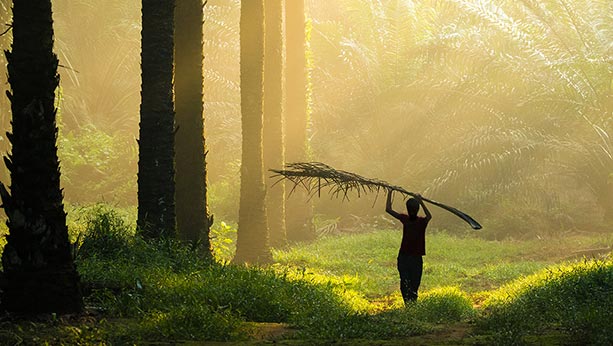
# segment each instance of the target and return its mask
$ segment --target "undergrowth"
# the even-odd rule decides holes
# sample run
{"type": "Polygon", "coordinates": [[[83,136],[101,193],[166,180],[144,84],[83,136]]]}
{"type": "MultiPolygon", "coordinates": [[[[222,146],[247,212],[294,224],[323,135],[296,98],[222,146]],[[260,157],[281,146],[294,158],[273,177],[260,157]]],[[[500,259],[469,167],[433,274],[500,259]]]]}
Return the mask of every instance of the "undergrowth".
{"type": "Polygon", "coordinates": [[[304,280],[294,280],[287,276],[278,275],[270,269],[250,268],[207,262],[189,248],[173,241],[145,242],[122,224],[113,213],[107,210],[101,210],[89,222],[78,253],[77,263],[87,294],[87,305],[102,312],[106,316],[118,318],[136,318],[139,322],[137,327],[122,332],[121,327],[114,331],[114,337],[126,342],[126,338],[153,340],[193,339],[222,340],[245,338],[248,332],[242,322],[247,321],[292,323],[298,326],[304,326],[305,316],[338,316],[349,313],[350,309],[330,287],[314,284],[304,280]]]}
{"type": "Polygon", "coordinates": [[[398,293],[393,253],[398,243],[388,231],[320,240],[310,245],[299,245],[287,251],[275,251],[276,264],[265,267],[232,266],[227,260],[232,245],[233,228],[226,224],[220,226],[213,243],[228,244],[220,253],[223,263],[208,261],[190,247],[171,240],[146,241],[135,235],[133,222],[123,213],[103,205],[79,209],[80,216],[70,218],[72,236],[77,242],[76,260],[82,279],[87,308],[94,320],[32,322],[28,325],[0,322],[0,342],[36,343],[45,340],[88,344],[104,342],[123,344],[197,340],[238,341],[252,338],[258,322],[281,323],[294,331],[283,337],[326,342],[355,339],[384,340],[419,335],[457,323],[476,321],[475,335],[486,335],[495,344],[512,344],[526,342],[532,336],[554,330],[563,332],[562,341],[586,340],[594,344],[609,344],[613,339],[606,323],[612,319],[612,260],[596,260],[550,267],[534,275],[522,278],[522,273],[535,271],[545,265],[519,259],[531,254],[550,251],[537,242],[512,244],[455,238],[443,233],[431,234],[425,271],[425,284],[418,301],[405,307],[398,293]],[[497,291],[480,291],[481,286],[464,286],[470,282],[461,279],[472,274],[476,279],[508,283],[497,291]],[[364,280],[376,281],[389,275],[390,282],[374,296],[364,284],[364,280]],[[427,281],[440,274],[441,281],[427,281]],[[373,244],[365,249],[358,244],[373,244]],[[482,306],[478,309],[473,307],[476,301],[482,306]]]}
{"type": "Polygon", "coordinates": [[[558,329],[567,334],[572,341],[590,344],[608,345],[613,344],[613,330],[609,327],[613,318],[613,258],[599,260],[595,259],[564,264],[548,268],[537,273],[510,283],[493,292],[483,303],[483,315],[478,324],[481,329],[493,332],[497,342],[501,342],[513,344],[525,341],[525,336],[543,333],[548,330],[558,329]]]}
{"type": "Polygon", "coordinates": [[[76,261],[87,293],[87,305],[108,317],[131,320],[132,324],[108,324],[106,336],[111,340],[126,342],[160,340],[240,340],[250,337],[250,325],[244,322],[267,322],[284,323],[297,330],[296,337],[317,339],[388,338],[408,336],[427,332],[434,324],[463,320],[474,313],[468,295],[456,288],[443,288],[426,293],[419,302],[406,308],[398,304],[384,311],[378,311],[358,292],[350,288],[347,281],[313,274],[303,268],[275,265],[267,268],[238,266],[205,261],[188,247],[169,240],[146,242],[134,234],[132,226],[111,209],[99,206],[84,218],[86,227],[76,261]]]}
{"type": "Polygon", "coordinates": [[[390,339],[422,334],[431,331],[436,324],[457,322],[464,321],[474,316],[472,304],[467,294],[454,287],[444,287],[425,293],[419,301],[408,304],[406,307],[401,303],[394,304],[387,309],[375,312],[353,312],[340,316],[318,316],[300,325],[303,329],[298,334],[303,337],[321,339],[390,339]]]}

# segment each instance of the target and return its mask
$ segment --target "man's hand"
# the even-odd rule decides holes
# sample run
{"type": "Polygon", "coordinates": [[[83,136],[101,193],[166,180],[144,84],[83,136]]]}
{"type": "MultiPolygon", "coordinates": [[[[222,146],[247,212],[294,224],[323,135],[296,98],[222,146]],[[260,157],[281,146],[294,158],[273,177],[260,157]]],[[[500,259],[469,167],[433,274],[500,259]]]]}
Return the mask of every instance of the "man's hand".
{"type": "Polygon", "coordinates": [[[426,215],[426,219],[429,221],[432,217],[431,213],[430,212],[423,201],[423,198],[421,194],[417,193],[414,198],[419,202],[426,215]]]}

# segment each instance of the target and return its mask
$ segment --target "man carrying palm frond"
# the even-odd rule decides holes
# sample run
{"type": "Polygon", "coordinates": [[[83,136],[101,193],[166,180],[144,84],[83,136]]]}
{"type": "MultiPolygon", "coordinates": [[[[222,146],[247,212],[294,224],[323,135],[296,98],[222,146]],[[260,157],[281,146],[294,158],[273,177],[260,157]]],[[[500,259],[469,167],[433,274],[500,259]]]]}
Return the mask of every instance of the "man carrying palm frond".
{"type": "Polygon", "coordinates": [[[406,201],[407,214],[399,213],[392,209],[392,190],[388,190],[386,208],[386,212],[403,223],[403,234],[400,248],[397,260],[397,266],[400,277],[400,289],[405,305],[413,301],[417,300],[423,269],[423,257],[425,254],[425,233],[427,225],[431,218],[431,214],[425,205],[420,194],[416,194],[416,198],[411,198],[406,201]],[[422,217],[417,216],[420,204],[423,209],[426,216],[422,217]]]}

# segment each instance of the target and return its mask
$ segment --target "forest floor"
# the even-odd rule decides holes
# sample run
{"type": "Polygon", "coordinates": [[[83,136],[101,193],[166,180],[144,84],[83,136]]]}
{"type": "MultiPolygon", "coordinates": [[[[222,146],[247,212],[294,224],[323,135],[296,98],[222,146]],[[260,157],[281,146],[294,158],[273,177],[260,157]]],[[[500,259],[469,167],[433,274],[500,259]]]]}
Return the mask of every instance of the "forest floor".
{"type": "MultiPolygon", "coordinates": [[[[459,238],[445,233],[436,233],[429,239],[422,287],[426,290],[445,285],[457,286],[470,293],[474,310],[479,311],[481,303],[488,292],[519,278],[524,277],[553,264],[592,258],[602,258],[612,253],[613,237],[611,233],[598,234],[588,233],[569,235],[560,238],[499,241],[489,241],[472,237],[459,238]]],[[[380,311],[392,308],[401,299],[398,295],[394,260],[390,254],[394,252],[398,239],[395,231],[381,231],[373,233],[324,238],[312,244],[296,247],[274,253],[276,263],[292,267],[299,267],[314,276],[322,275],[341,282],[367,297],[374,310],[380,311]],[[368,248],[361,251],[353,251],[360,244],[369,244],[368,248]]],[[[332,340],[292,339],[297,330],[284,323],[257,323],[251,344],[310,345],[487,345],[491,343],[490,337],[474,330],[474,322],[460,322],[435,325],[431,331],[421,335],[392,339],[368,339],[332,340]]],[[[540,335],[530,336],[525,340],[531,344],[565,344],[565,335],[555,328],[549,328],[540,335]]],[[[229,343],[238,345],[243,343],[229,343]]]]}
{"type": "MultiPolygon", "coordinates": [[[[79,263],[79,269],[85,281],[106,285],[112,289],[99,291],[97,296],[88,298],[89,306],[85,314],[70,316],[43,315],[20,321],[0,315],[0,345],[78,344],[213,345],[432,345],[487,345],[492,343],[491,332],[479,330],[475,326],[483,301],[501,287],[556,264],[607,256],[613,243],[613,233],[575,235],[541,240],[490,241],[475,237],[459,237],[442,232],[434,232],[429,235],[421,290],[426,300],[438,290],[450,289],[452,293],[459,292],[468,302],[472,316],[438,321],[427,320],[404,331],[386,333],[398,323],[412,323],[417,315],[404,312],[416,307],[403,308],[398,286],[395,259],[399,238],[396,231],[382,230],[376,232],[326,237],[312,243],[273,252],[275,263],[258,272],[232,267],[221,267],[212,272],[200,270],[201,265],[188,250],[170,249],[166,245],[156,248],[143,244],[131,245],[107,261],[101,257],[79,263]],[[231,341],[201,341],[210,338],[210,331],[202,331],[200,326],[220,321],[209,319],[208,300],[220,296],[235,305],[240,319],[223,326],[236,326],[242,335],[231,331],[214,338],[227,339],[231,341]],[[334,290],[343,303],[361,314],[372,316],[346,324],[341,320],[343,312],[328,313],[319,306],[337,308],[327,300],[328,295],[311,295],[309,288],[298,282],[334,290]],[[311,313],[308,309],[319,309],[310,318],[316,318],[319,324],[338,324],[344,326],[334,329],[322,329],[300,320],[296,323],[248,322],[276,317],[264,310],[282,307],[294,314],[311,313]],[[237,301],[247,296],[257,297],[256,304],[281,299],[273,305],[264,305],[249,313],[250,304],[237,301]],[[341,328],[363,328],[365,337],[345,337],[341,328]],[[322,299],[309,302],[313,307],[297,308],[294,299],[322,299]],[[287,291],[294,295],[269,295],[272,286],[280,292],[287,291]],[[246,281],[249,287],[241,287],[246,281]]],[[[541,333],[524,336],[523,342],[531,344],[568,344],[568,336],[554,327],[541,328],[541,333]]],[[[434,318],[456,311],[455,302],[444,297],[434,301],[434,318]]],[[[217,306],[226,306],[221,299],[217,306]]]]}
{"type": "MultiPolygon", "coordinates": [[[[487,336],[471,334],[474,327],[470,323],[462,322],[437,326],[432,332],[421,335],[389,339],[332,339],[294,338],[297,330],[285,323],[249,323],[253,329],[249,340],[231,341],[205,341],[176,339],[171,341],[142,340],[133,344],[142,345],[228,346],[253,345],[298,345],[302,346],[313,345],[379,346],[422,345],[489,345],[487,336]]],[[[94,336],[99,323],[126,325],[138,323],[131,319],[99,319],[85,315],[77,317],[71,316],[55,320],[50,316],[42,315],[29,321],[11,321],[5,320],[0,323],[0,345],[105,345],[102,339],[94,336]],[[78,336],[83,333],[83,329],[89,329],[93,334],[85,340],[78,336]]],[[[552,332],[532,339],[535,344],[561,344],[558,333],[552,332]]]]}
{"type": "MultiPolygon", "coordinates": [[[[335,339],[307,339],[295,338],[296,329],[285,323],[260,323],[248,322],[251,332],[249,340],[231,341],[201,341],[176,339],[172,341],[146,341],[142,340],[136,344],[155,345],[184,345],[188,346],[207,345],[231,346],[248,345],[266,345],[270,344],[281,345],[380,345],[384,346],[401,345],[476,345],[483,344],[483,336],[477,336],[471,335],[472,327],[470,323],[458,323],[438,326],[431,332],[423,335],[392,339],[351,339],[347,340],[335,339]]],[[[133,319],[102,319],[86,314],[78,316],[67,316],[56,319],[50,315],[40,315],[27,321],[0,321],[0,345],[49,345],[72,344],[73,337],[83,333],[83,329],[94,331],[99,323],[119,325],[127,325],[137,323],[133,319]]],[[[92,336],[90,340],[80,340],[73,344],[98,344],[100,340],[92,336]]]]}
{"type": "MultiPolygon", "coordinates": [[[[339,340],[311,340],[290,339],[297,331],[286,324],[278,324],[262,323],[256,325],[257,328],[252,341],[252,345],[260,345],[272,343],[282,345],[328,345],[332,344],[337,345],[399,345],[475,345],[480,337],[471,336],[472,326],[470,323],[458,323],[440,326],[431,332],[427,334],[396,339],[381,340],[363,339],[339,340]]],[[[219,345],[226,345],[229,343],[219,343],[219,345]]]]}

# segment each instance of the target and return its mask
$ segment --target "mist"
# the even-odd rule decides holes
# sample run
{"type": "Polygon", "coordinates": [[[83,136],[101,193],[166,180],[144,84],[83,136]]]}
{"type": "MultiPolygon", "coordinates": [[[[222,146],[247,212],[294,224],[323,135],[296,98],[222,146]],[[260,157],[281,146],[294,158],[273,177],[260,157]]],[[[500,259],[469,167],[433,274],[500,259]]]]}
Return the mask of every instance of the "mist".
{"type": "MultiPolygon", "coordinates": [[[[309,160],[389,181],[469,211],[482,221],[490,237],[547,235],[574,230],[599,231],[610,226],[613,202],[612,114],[611,87],[611,20],[595,8],[600,2],[574,2],[565,7],[553,2],[537,3],[503,2],[478,6],[471,2],[395,1],[374,4],[368,1],[347,0],[324,2],[312,0],[306,3],[309,95],[308,117],[309,160]]],[[[135,205],[139,93],[140,5],[112,0],[99,5],[54,1],[57,49],[60,62],[61,88],[59,93],[60,155],[66,200],[72,203],[90,203],[102,200],[121,205],[135,205]]],[[[219,220],[236,221],[239,191],[236,182],[240,164],[239,1],[210,1],[205,8],[204,37],[204,102],[211,208],[219,220]]],[[[373,195],[344,202],[325,197],[313,200],[316,214],[323,219],[338,219],[340,229],[371,223],[382,212],[373,195]]],[[[433,225],[453,231],[461,227],[442,211],[433,225]]],[[[3,133],[9,128],[6,98],[1,101],[3,133]]],[[[1,38],[5,49],[10,41],[10,33],[1,38]]]]}

